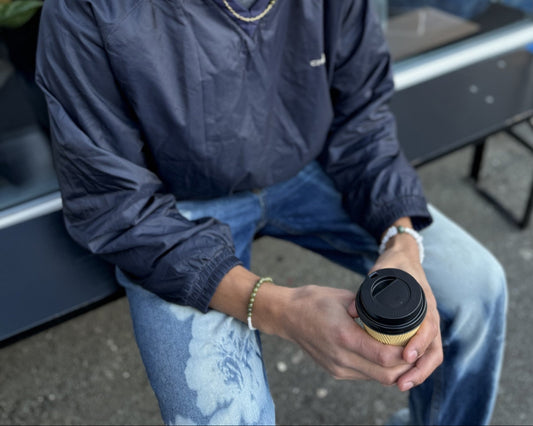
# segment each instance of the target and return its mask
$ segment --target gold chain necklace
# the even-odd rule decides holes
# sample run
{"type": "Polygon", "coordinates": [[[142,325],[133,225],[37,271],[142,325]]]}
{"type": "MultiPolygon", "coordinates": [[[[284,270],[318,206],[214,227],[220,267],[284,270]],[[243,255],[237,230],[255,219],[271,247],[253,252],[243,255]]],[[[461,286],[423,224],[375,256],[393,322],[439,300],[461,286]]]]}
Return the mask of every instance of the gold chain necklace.
{"type": "Polygon", "coordinates": [[[227,0],[223,0],[223,2],[226,7],[230,12],[230,13],[238,19],[247,22],[253,22],[257,21],[261,19],[270,12],[270,11],[275,4],[277,0],[271,0],[263,12],[253,17],[246,17],[239,14],[230,6],[227,0]]]}

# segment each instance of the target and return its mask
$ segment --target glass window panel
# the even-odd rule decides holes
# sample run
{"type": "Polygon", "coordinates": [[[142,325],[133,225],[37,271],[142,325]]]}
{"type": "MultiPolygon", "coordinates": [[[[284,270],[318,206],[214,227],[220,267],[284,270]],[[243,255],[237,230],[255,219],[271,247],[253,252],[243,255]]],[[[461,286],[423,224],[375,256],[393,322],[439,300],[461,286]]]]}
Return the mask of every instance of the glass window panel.
{"type": "Polygon", "coordinates": [[[44,98],[34,81],[35,53],[38,25],[38,14],[33,19],[21,27],[13,29],[0,28],[0,213],[6,209],[56,191],[58,187],[52,163],[47,113],[44,98]]]}
{"type": "Polygon", "coordinates": [[[398,61],[419,55],[462,40],[508,26],[531,18],[533,14],[533,0],[504,0],[500,1],[478,0],[372,0],[375,8],[381,20],[394,61],[398,61]]]}

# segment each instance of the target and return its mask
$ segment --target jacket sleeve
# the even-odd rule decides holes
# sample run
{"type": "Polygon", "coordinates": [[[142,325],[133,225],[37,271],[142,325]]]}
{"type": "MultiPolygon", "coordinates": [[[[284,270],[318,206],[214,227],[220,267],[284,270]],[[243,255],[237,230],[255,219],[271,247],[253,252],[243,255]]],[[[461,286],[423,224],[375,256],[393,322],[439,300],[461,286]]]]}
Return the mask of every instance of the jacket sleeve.
{"type": "Polygon", "coordinates": [[[398,218],[408,216],[412,218],[415,228],[420,229],[432,222],[417,174],[407,161],[400,149],[396,134],[395,121],[388,104],[394,89],[391,71],[390,56],[378,21],[370,9],[368,0],[344,2],[350,6],[334,19],[337,33],[331,37],[329,73],[334,116],[326,147],[320,158],[322,165],[344,196],[345,206],[353,220],[360,224],[379,240],[383,232],[398,218]]]}
{"type": "Polygon", "coordinates": [[[107,58],[102,37],[102,30],[96,23],[89,1],[47,0],[44,5],[40,30],[36,79],[46,95],[50,116],[55,164],[62,194],[65,222],[70,235],[80,244],[119,267],[147,289],[171,302],[192,306],[205,312],[219,282],[226,273],[241,262],[235,257],[231,234],[228,227],[212,219],[188,221],[177,210],[174,197],[165,192],[163,184],[147,165],[141,130],[115,79],[107,58]]]}

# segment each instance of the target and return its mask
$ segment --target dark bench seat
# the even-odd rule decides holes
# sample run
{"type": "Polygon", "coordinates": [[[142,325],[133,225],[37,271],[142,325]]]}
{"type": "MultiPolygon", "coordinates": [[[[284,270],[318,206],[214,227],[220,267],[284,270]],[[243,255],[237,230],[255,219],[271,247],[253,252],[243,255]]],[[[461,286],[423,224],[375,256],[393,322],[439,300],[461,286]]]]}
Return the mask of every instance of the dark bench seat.
{"type": "MultiPolygon", "coordinates": [[[[393,98],[391,107],[396,116],[399,138],[407,157],[414,166],[420,166],[468,145],[475,145],[476,149],[470,175],[477,184],[487,137],[505,131],[515,140],[533,152],[533,146],[513,131],[513,127],[522,122],[530,123],[529,119],[533,116],[533,53],[526,49],[513,51],[504,55],[474,64],[397,92],[393,98]]],[[[518,217],[487,191],[476,185],[479,192],[509,218],[522,228],[527,226],[530,218],[533,198],[533,184],[523,213],[518,217]]]]}

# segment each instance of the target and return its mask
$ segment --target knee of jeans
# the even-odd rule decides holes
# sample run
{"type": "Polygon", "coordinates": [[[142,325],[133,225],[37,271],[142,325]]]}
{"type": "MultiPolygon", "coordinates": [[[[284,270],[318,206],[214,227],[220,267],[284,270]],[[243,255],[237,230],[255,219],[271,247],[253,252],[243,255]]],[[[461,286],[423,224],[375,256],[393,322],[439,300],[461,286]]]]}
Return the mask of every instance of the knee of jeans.
{"type": "Polygon", "coordinates": [[[505,273],[501,264],[487,251],[482,251],[477,257],[477,261],[469,265],[468,276],[455,277],[455,281],[459,283],[455,288],[457,294],[453,296],[453,302],[446,301],[441,312],[443,323],[448,325],[447,339],[460,338],[475,344],[481,340],[491,339],[502,340],[505,332],[505,320],[507,308],[507,289],[505,273]]]}
{"type": "Polygon", "coordinates": [[[491,254],[487,252],[478,268],[481,275],[478,279],[479,285],[482,287],[479,292],[480,303],[483,307],[485,314],[490,316],[495,315],[500,317],[506,313],[507,305],[507,288],[506,275],[503,267],[499,261],[491,254]]]}

